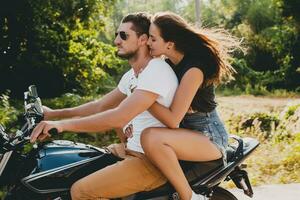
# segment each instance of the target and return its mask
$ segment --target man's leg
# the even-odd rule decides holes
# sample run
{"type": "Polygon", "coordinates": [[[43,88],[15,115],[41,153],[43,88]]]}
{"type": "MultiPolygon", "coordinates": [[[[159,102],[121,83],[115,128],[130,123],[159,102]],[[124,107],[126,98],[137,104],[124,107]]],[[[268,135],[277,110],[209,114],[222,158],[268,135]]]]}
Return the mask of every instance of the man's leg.
{"type": "Polygon", "coordinates": [[[142,191],[148,191],[153,189],[165,183],[166,181],[165,177],[161,174],[159,170],[153,166],[149,160],[142,154],[130,151],[126,151],[127,154],[125,159],[98,171],[88,176],[81,179],[75,183],[73,185],[71,189],[72,200],[88,200],[117,198],[127,196],[131,194],[136,193],[142,191]]]}

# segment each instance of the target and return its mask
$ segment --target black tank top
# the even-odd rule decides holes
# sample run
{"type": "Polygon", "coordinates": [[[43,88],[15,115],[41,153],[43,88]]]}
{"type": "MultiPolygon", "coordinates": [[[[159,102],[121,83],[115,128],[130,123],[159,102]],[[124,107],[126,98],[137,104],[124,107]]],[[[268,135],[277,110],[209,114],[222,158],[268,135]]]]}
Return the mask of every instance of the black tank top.
{"type": "MultiPolygon", "coordinates": [[[[172,67],[177,76],[179,82],[180,82],[185,73],[192,67],[196,67],[200,69],[204,75],[204,80],[205,80],[209,78],[215,74],[217,69],[216,66],[206,65],[202,62],[199,60],[201,60],[201,56],[195,56],[197,55],[189,56],[185,55],[181,61],[176,65],[174,65],[168,58],[165,62],[169,63],[172,67]]],[[[217,104],[215,100],[215,89],[214,85],[210,85],[202,87],[201,85],[197,92],[191,104],[192,109],[196,111],[203,112],[210,112],[216,108],[217,104]]]]}

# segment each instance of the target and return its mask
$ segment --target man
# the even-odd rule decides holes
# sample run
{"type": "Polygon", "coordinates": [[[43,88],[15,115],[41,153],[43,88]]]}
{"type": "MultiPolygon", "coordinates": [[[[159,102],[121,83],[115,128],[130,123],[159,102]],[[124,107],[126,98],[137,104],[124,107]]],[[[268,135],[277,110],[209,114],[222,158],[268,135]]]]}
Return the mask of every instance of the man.
{"type": "Polygon", "coordinates": [[[34,142],[37,138],[41,139],[46,138],[50,129],[55,128],[60,132],[66,131],[81,132],[96,132],[103,131],[115,128],[123,128],[130,122],[133,127],[133,137],[128,139],[126,150],[112,148],[112,153],[125,159],[114,164],[104,168],[76,182],[71,189],[71,195],[73,200],[90,199],[116,198],[129,195],[141,191],[145,191],[153,189],[161,185],[167,181],[164,177],[151,163],[145,156],[141,147],[140,140],[141,133],[145,128],[152,127],[162,127],[163,125],[146,110],[156,101],[165,106],[169,107],[171,103],[178,84],[176,76],[170,67],[162,60],[158,58],[153,59],[150,55],[147,44],[150,19],[145,13],[138,13],[125,16],[116,33],[115,43],[118,49],[118,56],[128,59],[131,68],[122,78],[119,83],[117,88],[103,97],[102,99],[73,108],[57,110],[52,110],[45,107],[46,119],[61,118],[70,118],[78,115],[80,118],[62,120],[60,121],[43,121],[37,125],[32,134],[30,142],[34,142]]]}

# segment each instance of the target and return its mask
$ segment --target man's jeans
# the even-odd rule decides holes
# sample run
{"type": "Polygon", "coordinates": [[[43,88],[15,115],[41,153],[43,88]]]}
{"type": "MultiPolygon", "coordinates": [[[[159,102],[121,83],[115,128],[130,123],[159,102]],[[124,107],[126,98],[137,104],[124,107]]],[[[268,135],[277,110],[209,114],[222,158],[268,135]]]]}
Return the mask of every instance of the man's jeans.
{"type": "Polygon", "coordinates": [[[144,154],[127,149],[125,147],[123,144],[113,144],[107,148],[115,155],[124,159],[112,165],[108,166],[89,175],[81,179],[74,183],[71,189],[72,200],[85,200],[106,199],[124,197],[129,195],[135,193],[142,191],[148,191],[158,187],[164,184],[167,180],[157,168],[148,160],[144,154]]]}

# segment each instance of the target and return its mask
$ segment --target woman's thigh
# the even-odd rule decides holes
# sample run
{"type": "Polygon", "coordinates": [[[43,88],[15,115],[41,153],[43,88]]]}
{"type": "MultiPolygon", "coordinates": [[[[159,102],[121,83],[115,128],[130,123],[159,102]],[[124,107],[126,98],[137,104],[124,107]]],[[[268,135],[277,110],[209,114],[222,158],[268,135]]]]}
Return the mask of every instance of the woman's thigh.
{"type": "MultiPolygon", "coordinates": [[[[172,148],[180,160],[199,161],[208,161],[218,159],[222,157],[221,151],[217,148],[215,144],[211,142],[210,138],[196,131],[185,129],[180,128],[176,129],[160,128],[150,128],[146,129],[142,136],[142,142],[143,143],[148,141],[143,141],[144,140],[149,140],[153,141],[156,145],[158,143],[166,145],[172,148]]],[[[155,144],[154,147],[151,148],[155,148],[155,144]]]]}

